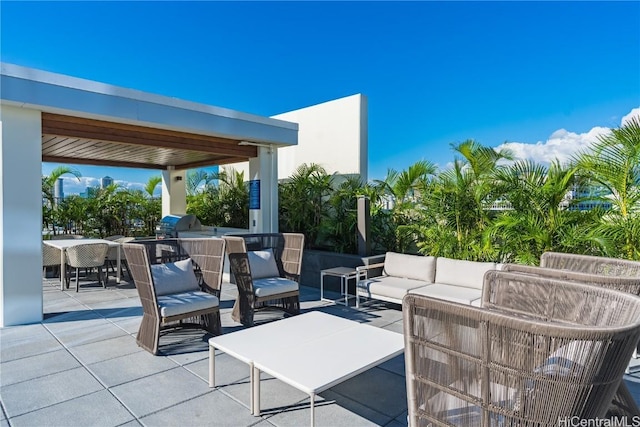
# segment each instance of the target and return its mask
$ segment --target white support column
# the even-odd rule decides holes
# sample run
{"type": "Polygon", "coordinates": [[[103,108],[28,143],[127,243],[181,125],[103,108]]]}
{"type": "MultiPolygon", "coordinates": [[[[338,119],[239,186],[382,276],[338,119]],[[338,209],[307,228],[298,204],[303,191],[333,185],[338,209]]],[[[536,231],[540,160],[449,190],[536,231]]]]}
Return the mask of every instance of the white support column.
{"type": "Polygon", "coordinates": [[[250,182],[250,195],[249,230],[253,233],[265,233],[278,232],[278,154],[276,148],[259,146],[258,149],[258,157],[249,159],[249,178],[253,183],[250,182]],[[255,203],[255,199],[251,200],[255,193],[251,194],[257,187],[259,190],[259,209],[251,209],[253,203],[255,203]]]}
{"type": "Polygon", "coordinates": [[[0,201],[0,327],[41,322],[43,318],[42,263],[42,138],[41,111],[0,105],[0,201]]]}
{"type": "Polygon", "coordinates": [[[186,215],[186,170],[181,170],[168,169],[162,172],[162,216],[173,215],[186,215]]]}

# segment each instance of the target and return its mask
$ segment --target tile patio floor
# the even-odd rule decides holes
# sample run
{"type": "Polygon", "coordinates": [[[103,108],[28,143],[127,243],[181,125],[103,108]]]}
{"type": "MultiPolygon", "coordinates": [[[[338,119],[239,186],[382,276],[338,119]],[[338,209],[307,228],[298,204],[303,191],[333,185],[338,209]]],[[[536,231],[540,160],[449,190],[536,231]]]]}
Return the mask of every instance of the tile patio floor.
{"type": "MultiPolygon", "coordinates": [[[[91,285],[83,286],[78,294],[74,290],[60,291],[57,279],[44,279],[43,284],[45,321],[38,324],[0,329],[0,426],[235,426],[306,426],[309,422],[309,397],[274,378],[263,379],[261,404],[263,412],[259,418],[249,413],[249,366],[222,353],[216,358],[216,389],[208,388],[208,345],[202,331],[188,330],[161,337],[161,356],[153,356],[136,345],[135,338],[141,315],[141,308],[135,287],[126,282],[116,286],[112,281],[107,289],[91,285]]],[[[320,426],[361,426],[374,425],[395,427],[406,425],[407,411],[403,354],[320,394],[316,399],[316,424],[320,426]]],[[[401,311],[397,305],[373,302],[358,310],[319,301],[318,289],[302,286],[302,311],[317,310],[402,333],[401,311]]],[[[235,286],[227,284],[223,286],[221,306],[223,332],[227,333],[243,328],[229,318],[235,295],[235,286]]],[[[640,402],[640,373],[629,375],[625,379],[636,399],[640,402]]]]}

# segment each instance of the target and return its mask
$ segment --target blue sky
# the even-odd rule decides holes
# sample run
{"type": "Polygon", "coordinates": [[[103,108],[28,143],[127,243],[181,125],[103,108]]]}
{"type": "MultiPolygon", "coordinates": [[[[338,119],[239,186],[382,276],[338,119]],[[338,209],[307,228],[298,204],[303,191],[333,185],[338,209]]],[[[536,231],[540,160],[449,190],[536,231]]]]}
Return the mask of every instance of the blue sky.
{"type": "MultiPolygon", "coordinates": [[[[2,61],[203,103],[269,116],[357,93],[366,94],[369,102],[369,178],[383,178],[388,168],[402,169],[423,158],[444,166],[455,158],[449,144],[472,138],[492,147],[511,141],[523,155],[542,160],[541,151],[569,152],[597,134],[597,129],[620,126],[622,118],[640,106],[640,2],[482,2],[124,2],[1,2],[0,54],[2,61]]],[[[143,182],[158,172],[79,166],[82,176],[99,178],[107,174],[120,181],[143,182]]],[[[48,173],[54,165],[43,164],[43,173],[48,173]]]]}

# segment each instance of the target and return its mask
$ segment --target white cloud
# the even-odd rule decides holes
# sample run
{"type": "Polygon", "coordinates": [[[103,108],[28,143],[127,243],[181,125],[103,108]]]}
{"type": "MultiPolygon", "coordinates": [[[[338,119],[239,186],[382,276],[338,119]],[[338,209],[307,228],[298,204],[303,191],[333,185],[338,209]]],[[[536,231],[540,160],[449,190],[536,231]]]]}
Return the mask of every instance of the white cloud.
{"type": "Polygon", "coordinates": [[[94,187],[100,185],[100,179],[91,177],[84,177],[76,178],[72,176],[62,176],[63,182],[63,191],[65,195],[78,194],[85,192],[87,187],[94,187]]]}
{"type": "Polygon", "coordinates": [[[640,119],[640,108],[634,108],[630,113],[623,117],[621,121],[621,125],[623,125],[628,122],[628,121],[634,117],[640,119]]]}
{"type": "MultiPolygon", "coordinates": [[[[539,141],[536,143],[510,142],[499,145],[496,149],[506,148],[511,150],[518,159],[530,160],[537,163],[548,164],[556,159],[563,163],[567,162],[574,156],[583,151],[587,150],[600,137],[605,135],[610,132],[610,129],[605,127],[595,127],[585,133],[577,133],[568,131],[565,129],[560,129],[552,133],[546,141],[539,141]]],[[[636,116],[640,118],[640,108],[636,108],[621,119],[621,126],[632,117],[636,116]]]]}

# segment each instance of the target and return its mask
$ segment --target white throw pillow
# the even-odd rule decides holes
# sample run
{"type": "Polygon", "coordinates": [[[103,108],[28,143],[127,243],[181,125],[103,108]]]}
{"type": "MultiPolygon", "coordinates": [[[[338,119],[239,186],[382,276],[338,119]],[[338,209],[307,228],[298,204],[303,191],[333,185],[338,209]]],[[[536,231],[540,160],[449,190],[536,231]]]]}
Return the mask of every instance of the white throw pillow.
{"type": "Polygon", "coordinates": [[[434,282],[434,278],[436,266],[436,258],[432,256],[413,255],[391,252],[387,252],[385,257],[384,266],[384,273],[389,276],[404,278],[422,281],[429,284],[434,282]]]}
{"type": "Polygon", "coordinates": [[[271,248],[258,251],[248,251],[248,257],[252,278],[257,279],[275,277],[279,277],[279,273],[274,254],[271,248]]]}
{"type": "Polygon", "coordinates": [[[157,296],[200,290],[193,268],[192,260],[190,258],[172,263],[159,264],[151,265],[151,272],[157,296]]]}

